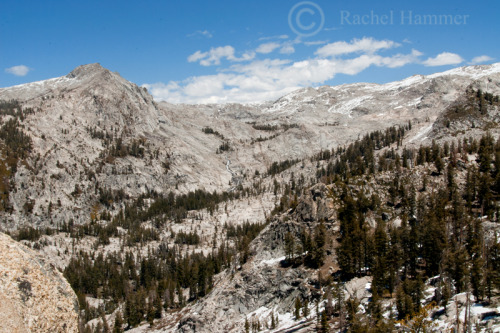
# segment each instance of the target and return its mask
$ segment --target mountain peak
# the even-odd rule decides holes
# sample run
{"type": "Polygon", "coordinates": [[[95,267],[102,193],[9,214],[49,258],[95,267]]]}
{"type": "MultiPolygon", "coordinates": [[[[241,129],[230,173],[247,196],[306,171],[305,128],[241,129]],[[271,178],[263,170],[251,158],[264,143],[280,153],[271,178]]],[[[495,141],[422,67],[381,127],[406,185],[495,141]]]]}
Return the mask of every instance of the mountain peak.
{"type": "Polygon", "coordinates": [[[101,73],[106,73],[110,71],[108,70],[103,67],[98,63],[91,63],[93,64],[89,64],[81,65],[77,67],[67,75],[68,78],[72,78],[90,76],[101,73]]]}

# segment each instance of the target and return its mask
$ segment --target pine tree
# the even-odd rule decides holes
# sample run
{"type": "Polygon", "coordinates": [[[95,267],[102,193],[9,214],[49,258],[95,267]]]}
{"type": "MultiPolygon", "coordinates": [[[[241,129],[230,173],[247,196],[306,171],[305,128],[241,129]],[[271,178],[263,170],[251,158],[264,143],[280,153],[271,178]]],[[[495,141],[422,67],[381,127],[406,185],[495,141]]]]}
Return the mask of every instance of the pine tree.
{"type": "Polygon", "coordinates": [[[491,159],[493,151],[494,140],[490,133],[485,134],[480,140],[478,153],[479,165],[479,171],[486,173],[490,172],[491,168],[490,166],[492,159],[491,159]]]}
{"type": "Polygon", "coordinates": [[[482,208],[482,213],[485,215],[491,216],[493,212],[494,205],[493,200],[493,195],[491,191],[491,185],[493,182],[489,173],[490,172],[486,172],[481,174],[479,179],[478,198],[480,204],[482,208]]]}
{"type": "Polygon", "coordinates": [[[321,314],[320,329],[320,333],[328,333],[330,330],[328,320],[328,318],[324,310],[321,314]]]}
{"type": "Polygon", "coordinates": [[[147,311],[147,315],[146,313],[147,320],[151,328],[153,326],[156,312],[156,311],[152,301],[148,302],[147,311]]]}
{"type": "Polygon", "coordinates": [[[382,308],[380,302],[380,297],[376,289],[373,289],[371,302],[369,304],[369,308],[370,318],[373,320],[378,323],[378,322],[382,320],[382,315],[383,313],[382,308]]]}
{"type": "Polygon", "coordinates": [[[396,293],[396,305],[398,313],[398,319],[403,319],[407,317],[407,316],[411,316],[414,312],[414,306],[413,301],[410,295],[407,294],[403,285],[405,283],[403,283],[398,286],[396,293]]]}
{"type": "Polygon", "coordinates": [[[291,232],[287,232],[285,236],[285,254],[286,260],[291,262],[292,261],[294,257],[295,245],[295,241],[294,237],[291,232]]]}
{"type": "Polygon", "coordinates": [[[437,170],[438,174],[442,174],[441,173],[444,167],[444,164],[442,160],[440,155],[439,155],[435,158],[434,163],[434,164],[437,170]]]}
{"type": "Polygon", "coordinates": [[[372,270],[372,289],[376,289],[378,293],[382,293],[385,289],[386,285],[388,268],[386,262],[387,254],[387,250],[388,240],[384,222],[379,220],[376,227],[374,237],[374,245],[375,249],[374,258],[374,266],[372,270]]]}
{"type": "Polygon", "coordinates": [[[430,277],[439,272],[439,266],[444,248],[446,247],[446,233],[445,226],[435,214],[437,212],[437,208],[427,211],[421,226],[421,236],[422,250],[421,248],[422,256],[426,263],[426,270],[430,277]]]}
{"type": "Polygon", "coordinates": [[[103,326],[102,331],[104,333],[110,333],[110,329],[108,323],[106,319],[105,313],[103,312],[101,316],[102,326],[103,326]]]}
{"type": "Polygon", "coordinates": [[[302,305],[302,314],[305,319],[307,319],[307,318],[309,314],[309,301],[306,299],[305,299],[302,305]]]}
{"type": "Polygon", "coordinates": [[[473,224],[473,230],[470,234],[470,239],[468,243],[469,251],[472,259],[472,263],[470,273],[470,280],[472,288],[473,294],[478,300],[482,300],[485,292],[484,275],[485,270],[482,250],[483,244],[482,237],[483,233],[480,220],[476,220],[473,224]]]}
{"type": "Polygon", "coordinates": [[[343,199],[344,205],[339,209],[340,231],[341,238],[339,247],[337,249],[338,262],[344,276],[347,279],[354,277],[360,271],[361,265],[361,257],[362,253],[361,249],[362,243],[362,231],[360,225],[361,220],[357,215],[357,210],[356,203],[350,195],[343,195],[343,199]]]}
{"type": "Polygon", "coordinates": [[[319,267],[323,265],[325,255],[326,233],[326,227],[322,221],[316,228],[315,230],[313,243],[314,245],[312,251],[312,258],[311,263],[312,267],[319,267]]]}
{"type": "Polygon", "coordinates": [[[123,327],[122,329],[123,323],[123,321],[122,316],[120,311],[117,311],[117,313],[115,317],[114,325],[113,329],[113,333],[122,333],[123,331],[123,327]]]}
{"type": "Polygon", "coordinates": [[[162,302],[161,298],[158,293],[154,300],[154,303],[155,319],[160,319],[162,316],[162,302]]]}
{"type": "Polygon", "coordinates": [[[450,288],[449,283],[445,281],[443,284],[442,291],[442,296],[441,294],[442,300],[442,305],[446,311],[447,305],[451,296],[451,292],[450,288]]]}
{"type": "Polygon", "coordinates": [[[245,323],[244,325],[245,333],[249,333],[250,331],[250,326],[249,322],[247,318],[245,318],[245,323]]]}
{"type": "Polygon", "coordinates": [[[301,317],[301,312],[302,304],[299,297],[297,297],[295,301],[295,310],[294,315],[296,320],[299,320],[301,317]]]}
{"type": "Polygon", "coordinates": [[[130,293],[127,297],[125,304],[125,309],[124,316],[126,321],[128,325],[128,327],[134,327],[136,319],[135,320],[136,312],[134,301],[131,294],[130,293]]]}
{"type": "Polygon", "coordinates": [[[490,245],[487,256],[488,278],[487,280],[490,285],[488,289],[490,298],[492,288],[500,289],[500,243],[495,235],[494,239],[490,245]]]}

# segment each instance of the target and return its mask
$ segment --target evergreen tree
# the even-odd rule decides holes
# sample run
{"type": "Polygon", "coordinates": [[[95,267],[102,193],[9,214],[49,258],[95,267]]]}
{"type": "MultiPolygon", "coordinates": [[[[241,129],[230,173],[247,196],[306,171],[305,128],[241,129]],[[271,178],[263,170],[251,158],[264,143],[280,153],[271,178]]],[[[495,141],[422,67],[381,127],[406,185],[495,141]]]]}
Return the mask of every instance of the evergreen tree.
{"type": "Polygon", "coordinates": [[[149,301],[151,302],[148,302],[146,317],[150,327],[152,327],[154,323],[155,315],[156,311],[154,307],[153,302],[149,301]]]}
{"type": "Polygon", "coordinates": [[[295,251],[295,241],[294,237],[291,232],[287,232],[285,236],[285,256],[287,261],[292,261],[294,257],[295,251]]]}
{"type": "Polygon", "coordinates": [[[493,138],[490,133],[485,134],[487,135],[482,136],[480,140],[478,153],[479,167],[479,171],[485,173],[489,173],[491,169],[492,155],[494,147],[494,142],[493,138]]]}
{"type": "Polygon", "coordinates": [[[339,209],[340,231],[341,238],[339,247],[337,249],[337,253],[339,265],[346,279],[353,277],[358,273],[361,265],[360,251],[361,241],[361,231],[359,227],[359,220],[356,213],[356,204],[353,198],[349,195],[345,195],[343,198],[344,205],[339,209]]]}
{"type": "Polygon", "coordinates": [[[485,292],[484,275],[485,268],[484,265],[483,252],[482,254],[483,242],[482,238],[483,232],[481,222],[479,219],[474,221],[472,225],[472,229],[469,233],[469,238],[467,246],[472,260],[470,271],[470,280],[472,288],[473,294],[478,300],[482,300],[485,292]]]}
{"type": "Polygon", "coordinates": [[[387,233],[385,229],[385,224],[383,221],[379,221],[376,226],[374,237],[374,245],[375,249],[374,258],[374,266],[372,270],[372,289],[376,290],[377,293],[382,293],[386,289],[388,268],[386,258],[387,260],[387,250],[388,242],[387,233]]]}
{"type": "Polygon", "coordinates": [[[441,158],[442,157],[438,155],[438,157],[437,155],[434,161],[434,164],[437,170],[438,174],[442,174],[441,173],[444,167],[444,163],[441,158]]]}
{"type": "Polygon", "coordinates": [[[328,318],[324,310],[321,314],[320,331],[322,333],[328,333],[330,330],[328,320],[328,318]]]}
{"type": "Polygon", "coordinates": [[[122,333],[123,331],[123,327],[122,329],[123,323],[123,321],[122,316],[120,311],[117,311],[117,313],[115,317],[114,325],[113,329],[113,333],[122,333]]]}
{"type": "Polygon", "coordinates": [[[314,237],[312,245],[311,257],[309,261],[310,266],[316,268],[322,266],[323,264],[325,254],[326,234],[326,227],[322,221],[315,229],[314,237]]]}
{"type": "Polygon", "coordinates": [[[449,283],[446,280],[443,284],[442,291],[442,305],[446,311],[447,305],[451,296],[451,292],[449,283]]]}
{"type": "Polygon", "coordinates": [[[302,305],[302,315],[306,320],[309,315],[309,301],[306,299],[305,299],[302,305]]]}
{"type": "Polygon", "coordinates": [[[245,323],[244,325],[245,333],[249,333],[250,331],[250,326],[249,322],[247,318],[245,318],[245,323]]]}
{"type": "Polygon", "coordinates": [[[110,329],[106,319],[106,318],[104,311],[101,316],[102,326],[102,332],[105,333],[110,333],[110,329]]]}
{"type": "Polygon", "coordinates": [[[403,319],[407,317],[407,316],[411,316],[414,312],[414,305],[411,296],[407,294],[406,293],[403,287],[403,284],[402,284],[398,286],[396,293],[396,305],[398,313],[398,319],[403,319]]]}
{"type": "Polygon", "coordinates": [[[301,317],[301,312],[302,304],[299,297],[297,297],[295,301],[295,310],[294,315],[296,320],[299,320],[301,317]]]}
{"type": "Polygon", "coordinates": [[[155,297],[154,304],[154,318],[156,319],[160,319],[162,316],[162,302],[161,298],[158,293],[158,295],[155,297]]]}

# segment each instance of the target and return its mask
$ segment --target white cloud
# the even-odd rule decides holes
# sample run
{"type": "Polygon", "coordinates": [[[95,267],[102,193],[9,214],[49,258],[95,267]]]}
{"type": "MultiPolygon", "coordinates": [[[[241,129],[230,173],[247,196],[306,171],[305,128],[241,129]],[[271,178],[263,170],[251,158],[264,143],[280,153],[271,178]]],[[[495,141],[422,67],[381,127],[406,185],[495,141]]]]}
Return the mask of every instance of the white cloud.
{"type": "Polygon", "coordinates": [[[284,34],[282,35],[272,36],[262,37],[257,40],[261,41],[265,40],[280,39],[288,39],[289,37],[288,35],[284,34]]]}
{"type": "Polygon", "coordinates": [[[319,40],[317,41],[312,41],[304,42],[304,45],[309,46],[313,46],[326,44],[327,42],[328,41],[319,40]]]}
{"type": "Polygon", "coordinates": [[[208,53],[206,52],[202,53],[202,52],[198,50],[193,54],[192,54],[187,58],[188,62],[196,62],[206,57],[207,57],[208,53]]]}
{"type": "Polygon", "coordinates": [[[437,66],[450,65],[454,65],[462,63],[464,60],[457,54],[452,53],[448,52],[443,52],[433,58],[431,57],[426,60],[422,62],[425,66],[437,66]]]}
{"type": "Polygon", "coordinates": [[[191,37],[201,37],[212,38],[213,36],[213,34],[207,30],[198,30],[186,36],[191,37]]]}
{"type": "MultiPolygon", "coordinates": [[[[422,60],[422,53],[416,49],[397,53],[392,50],[404,45],[391,40],[378,40],[368,37],[346,41],[338,41],[324,45],[326,41],[311,42],[307,46],[318,45],[312,58],[294,60],[275,58],[260,59],[271,54],[279,56],[277,52],[287,55],[294,53],[297,45],[306,45],[301,39],[290,40],[287,35],[282,36],[264,37],[259,40],[276,39],[272,41],[262,43],[254,50],[243,53],[237,51],[230,45],[212,48],[207,52],[197,51],[186,58],[190,62],[196,62],[203,66],[218,65],[216,74],[208,75],[194,76],[181,81],[161,82],[144,85],[157,100],[163,100],[173,103],[226,103],[231,102],[250,103],[274,100],[296,89],[307,86],[316,86],[332,80],[337,74],[356,75],[370,67],[398,68],[410,64],[418,64],[428,66],[436,66],[458,64],[464,61],[458,54],[444,52],[432,57],[422,60]],[[220,65],[223,60],[227,60],[229,64],[220,65]]],[[[471,61],[476,63],[493,60],[489,56],[478,56],[471,61]]],[[[404,47],[411,47],[406,39],[404,47]]]]}
{"type": "Polygon", "coordinates": [[[418,58],[422,55],[424,54],[419,51],[414,49],[411,50],[413,51],[409,54],[397,54],[390,57],[383,58],[382,64],[387,67],[390,68],[396,68],[401,67],[405,65],[418,62],[418,58]]]}
{"type": "Polygon", "coordinates": [[[486,55],[481,55],[483,56],[478,56],[473,58],[469,63],[469,64],[474,65],[483,63],[491,61],[495,59],[491,57],[486,55]]]}
{"type": "Polygon", "coordinates": [[[240,58],[235,56],[235,51],[233,47],[228,45],[228,46],[219,47],[210,49],[210,51],[206,52],[202,52],[198,50],[187,58],[188,62],[198,62],[203,66],[220,65],[221,59],[226,59],[230,61],[246,61],[251,60],[255,57],[255,53],[251,52],[244,53],[240,58]]]}
{"type": "MultiPolygon", "coordinates": [[[[157,100],[164,100],[174,103],[223,103],[230,102],[251,103],[277,99],[285,94],[301,87],[322,84],[334,78],[337,74],[356,75],[371,66],[394,68],[403,66],[407,64],[419,62],[420,52],[412,49],[411,53],[405,54],[401,53],[389,56],[382,56],[371,52],[344,59],[332,57],[325,58],[321,57],[299,61],[294,61],[283,59],[255,59],[251,62],[234,64],[218,74],[192,77],[180,82],[176,82],[149,84],[144,85],[157,100]]],[[[191,55],[195,62],[202,58],[209,62],[211,55],[200,53],[191,55]]],[[[221,52],[226,56],[235,54],[233,52],[221,52]]]]}
{"type": "Polygon", "coordinates": [[[24,65],[17,65],[19,66],[15,66],[8,68],[5,69],[5,72],[18,76],[24,76],[28,74],[28,73],[31,69],[28,67],[24,65]]]}
{"type": "Polygon", "coordinates": [[[292,44],[286,44],[280,49],[280,53],[283,54],[288,54],[286,55],[293,54],[295,51],[295,49],[292,44]]]}
{"type": "Polygon", "coordinates": [[[255,50],[257,53],[266,54],[273,52],[276,49],[280,47],[280,44],[275,42],[268,42],[270,43],[265,43],[258,46],[256,50],[255,50]]]}
{"type": "Polygon", "coordinates": [[[361,39],[354,39],[350,42],[340,41],[328,44],[318,49],[315,54],[321,57],[330,57],[348,54],[353,53],[365,53],[372,54],[380,50],[385,49],[390,49],[401,45],[393,41],[387,40],[375,40],[372,38],[367,38],[365,37],[361,39]]]}
{"type": "Polygon", "coordinates": [[[282,43],[272,42],[266,43],[259,45],[255,51],[257,53],[264,54],[268,54],[274,51],[279,48],[279,53],[281,54],[285,54],[289,55],[294,53],[295,51],[294,44],[298,44],[300,42],[294,41],[287,41],[282,43]]]}

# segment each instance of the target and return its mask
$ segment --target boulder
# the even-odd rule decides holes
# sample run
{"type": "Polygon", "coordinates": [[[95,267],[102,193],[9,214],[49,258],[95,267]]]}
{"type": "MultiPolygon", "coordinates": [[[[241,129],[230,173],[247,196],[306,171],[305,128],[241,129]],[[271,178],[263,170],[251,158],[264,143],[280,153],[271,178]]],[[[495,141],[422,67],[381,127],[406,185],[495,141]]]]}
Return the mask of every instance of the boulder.
{"type": "Polygon", "coordinates": [[[78,300],[70,285],[56,268],[29,248],[15,241],[7,235],[0,232],[0,333],[15,332],[49,332],[54,333],[58,332],[65,333],[78,332],[78,300]]]}

